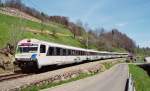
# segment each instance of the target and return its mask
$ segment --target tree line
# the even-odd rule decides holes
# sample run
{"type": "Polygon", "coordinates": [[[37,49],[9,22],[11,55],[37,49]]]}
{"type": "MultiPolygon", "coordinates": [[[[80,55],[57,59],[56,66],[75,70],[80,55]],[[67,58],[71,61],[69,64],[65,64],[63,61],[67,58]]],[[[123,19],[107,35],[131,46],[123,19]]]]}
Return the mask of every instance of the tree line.
{"type": "Polygon", "coordinates": [[[95,30],[91,30],[90,29],[89,34],[92,35],[89,39],[89,43],[92,44],[96,44],[96,47],[100,50],[115,51],[117,51],[114,49],[124,49],[130,52],[134,52],[134,48],[136,48],[136,45],[134,41],[125,34],[124,34],[118,31],[120,30],[116,29],[112,29],[111,31],[107,31],[103,28],[99,28],[101,29],[97,29],[94,31],[95,30]]]}

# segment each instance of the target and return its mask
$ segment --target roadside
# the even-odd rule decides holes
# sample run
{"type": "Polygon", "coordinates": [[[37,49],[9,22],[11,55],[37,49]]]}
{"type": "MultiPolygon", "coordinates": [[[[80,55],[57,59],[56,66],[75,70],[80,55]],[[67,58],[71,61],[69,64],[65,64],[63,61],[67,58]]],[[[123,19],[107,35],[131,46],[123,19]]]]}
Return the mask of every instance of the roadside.
{"type": "Polygon", "coordinates": [[[123,91],[125,90],[126,82],[126,81],[128,77],[128,65],[126,64],[118,64],[116,65],[109,70],[106,71],[102,73],[91,77],[76,81],[71,83],[65,84],[55,87],[47,89],[41,90],[44,91],[72,91],[70,90],[75,91],[123,91]]]}
{"type": "MultiPolygon", "coordinates": [[[[91,76],[95,75],[104,71],[108,69],[114,65],[124,61],[124,59],[120,59],[122,58],[118,59],[114,59],[102,60],[100,61],[87,63],[79,65],[75,67],[64,68],[68,70],[69,70],[69,68],[71,68],[69,73],[69,71],[67,72],[63,72],[63,74],[73,74],[69,76],[69,78],[65,78],[64,80],[64,77],[60,74],[58,75],[60,75],[58,79],[55,80],[57,81],[51,81],[47,80],[40,84],[34,85],[31,86],[31,85],[26,88],[23,88],[22,91],[37,91],[41,89],[52,87],[66,83],[74,81],[85,78],[91,76]],[[70,72],[74,72],[77,71],[77,74],[76,73],[74,74],[70,73],[70,72]],[[80,71],[78,73],[77,69],[78,70],[80,71]]],[[[59,69],[62,70],[64,69],[59,69]]]]}
{"type": "Polygon", "coordinates": [[[147,72],[142,68],[141,68],[138,66],[133,64],[129,64],[129,70],[132,75],[133,78],[135,82],[134,82],[136,90],[137,91],[150,91],[150,78],[148,74],[148,72],[147,72]]]}

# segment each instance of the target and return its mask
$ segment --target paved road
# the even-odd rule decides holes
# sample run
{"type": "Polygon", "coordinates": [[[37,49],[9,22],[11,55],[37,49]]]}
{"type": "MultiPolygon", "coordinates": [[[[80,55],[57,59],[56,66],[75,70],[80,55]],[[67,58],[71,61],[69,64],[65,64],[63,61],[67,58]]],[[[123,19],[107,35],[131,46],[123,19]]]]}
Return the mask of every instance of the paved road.
{"type": "Polygon", "coordinates": [[[47,89],[41,90],[44,91],[125,91],[126,80],[128,76],[128,68],[127,64],[119,64],[113,67],[109,70],[94,76],[90,77],[80,80],[65,84],[55,87],[47,89]]]}

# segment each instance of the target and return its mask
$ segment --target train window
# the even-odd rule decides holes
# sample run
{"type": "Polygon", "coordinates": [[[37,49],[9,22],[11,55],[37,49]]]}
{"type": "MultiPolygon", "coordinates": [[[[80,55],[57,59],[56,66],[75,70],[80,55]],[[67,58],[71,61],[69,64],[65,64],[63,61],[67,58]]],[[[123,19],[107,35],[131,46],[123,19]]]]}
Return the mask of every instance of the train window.
{"type": "Polygon", "coordinates": [[[91,52],[89,52],[89,55],[93,55],[93,53],[91,52]]]}
{"type": "Polygon", "coordinates": [[[93,55],[95,55],[94,51],[92,54],[93,55]]]}
{"type": "Polygon", "coordinates": [[[96,55],[99,55],[99,53],[96,53],[96,55]]]}
{"type": "Polygon", "coordinates": [[[40,45],[40,53],[45,53],[46,51],[46,46],[44,45],[40,45]]]}
{"type": "Polygon", "coordinates": [[[93,51],[93,55],[96,55],[95,51],[94,53],[93,51]]]}
{"type": "Polygon", "coordinates": [[[73,55],[73,50],[71,50],[71,55],[73,55]]]}
{"type": "Polygon", "coordinates": [[[61,48],[58,48],[57,46],[56,51],[56,55],[61,55],[61,48]]]}
{"type": "Polygon", "coordinates": [[[60,53],[61,57],[63,54],[63,50],[64,49],[60,48],[60,53]]]}
{"type": "Polygon", "coordinates": [[[63,55],[66,55],[67,54],[67,50],[65,49],[63,49],[63,55]]]}
{"type": "Polygon", "coordinates": [[[77,50],[77,55],[80,55],[80,51],[77,50]]]}
{"type": "Polygon", "coordinates": [[[66,55],[68,55],[68,49],[66,49],[66,55]]]}
{"type": "Polygon", "coordinates": [[[85,51],[84,52],[83,50],[82,55],[85,55],[85,51]]]}
{"type": "Polygon", "coordinates": [[[56,48],[52,47],[49,47],[47,54],[48,56],[53,55],[55,55],[55,50],[54,49],[56,48]]]}
{"type": "Polygon", "coordinates": [[[77,50],[75,50],[74,53],[74,55],[77,55],[77,50]]]}
{"type": "Polygon", "coordinates": [[[79,51],[77,49],[75,53],[77,55],[79,55],[79,51]]]}
{"type": "Polygon", "coordinates": [[[78,51],[78,55],[81,55],[81,51],[78,51]]]}
{"type": "Polygon", "coordinates": [[[71,55],[71,50],[68,50],[68,55],[71,55]]]}
{"type": "Polygon", "coordinates": [[[75,55],[78,55],[78,50],[75,50],[75,55]]]}
{"type": "Polygon", "coordinates": [[[81,52],[80,50],[79,55],[82,55],[82,51],[81,52]]]}
{"type": "Polygon", "coordinates": [[[86,55],[84,53],[86,52],[82,51],[82,55],[86,55]]]}
{"type": "Polygon", "coordinates": [[[82,55],[82,51],[80,51],[80,55],[82,55]]]}
{"type": "Polygon", "coordinates": [[[75,55],[75,50],[72,50],[72,55],[75,55]]]}
{"type": "Polygon", "coordinates": [[[84,51],[82,51],[82,55],[84,55],[84,51]]]}
{"type": "Polygon", "coordinates": [[[85,52],[85,55],[89,55],[89,52],[85,52]]]}

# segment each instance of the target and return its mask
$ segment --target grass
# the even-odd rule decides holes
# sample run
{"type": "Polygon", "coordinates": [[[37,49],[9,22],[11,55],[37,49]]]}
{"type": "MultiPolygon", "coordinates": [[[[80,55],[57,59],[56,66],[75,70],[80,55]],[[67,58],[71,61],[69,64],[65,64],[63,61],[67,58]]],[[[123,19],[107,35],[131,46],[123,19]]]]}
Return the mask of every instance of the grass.
{"type": "Polygon", "coordinates": [[[74,39],[72,36],[73,34],[64,26],[60,24],[50,22],[48,25],[44,25],[44,30],[52,31],[54,30],[58,33],[60,33],[66,35],[71,35],[69,36],[61,36],[59,35],[55,36],[40,34],[35,34],[31,32],[24,31],[26,27],[27,28],[28,28],[36,30],[41,30],[42,27],[40,23],[34,22],[29,20],[23,19],[17,18],[19,17],[10,16],[2,14],[0,14],[0,23],[1,21],[0,26],[0,48],[4,47],[7,43],[10,43],[14,41],[12,40],[16,40],[18,41],[25,38],[34,38],[47,41],[59,43],[63,44],[68,45],[79,47],[84,47],[84,45],[80,43],[78,39],[74,39]]]}
{"type": "Polygon", "coordinates": [[[44,26],[44,29],[47,30],[51,31],[56,30],[56,32],[70,35],[71,34],[73,34],[66,28],[65,27],[65,26],[55,23],[51,22],[47,25],[46,25],[41,26],[41,23],[35,22],[25,19],[17,18],[19,17],[9,16],[4,14],[0,14],[0,21],[6,24],[10,25],[16,23],[16,24],[20,24],[25,27],[28,27],[32,29],[42,30],[40,29],[44,26]]]}
{"type": "Polygon", "coordinates": [[[140,63],[144,63],[144,60],[145,56],[139,55],[137,55],[136,59],[137,57],[137,61],[135,62],[140,63]]]}
{"type": "Polygon", "coordinates": [[[127,52],[125,49],[121,48],[112,48],[112,51],[115,52],[127,52]]]}
{"type": "Polygon", "coordinates": [[[150,91],[150,78],[146,71],[139,67],[135,65],[131,64],[129,64],[129,72],[132,74],[133,78],[134,78],[136,91],[150,91]]]}
{"type": "Polygon", "coordinates": [[[104,68],[108,69],[110,68],[114,65],[110,62],[111,63],[108,62],[106,62],[102,64],[106,67],[104,68]]]}

